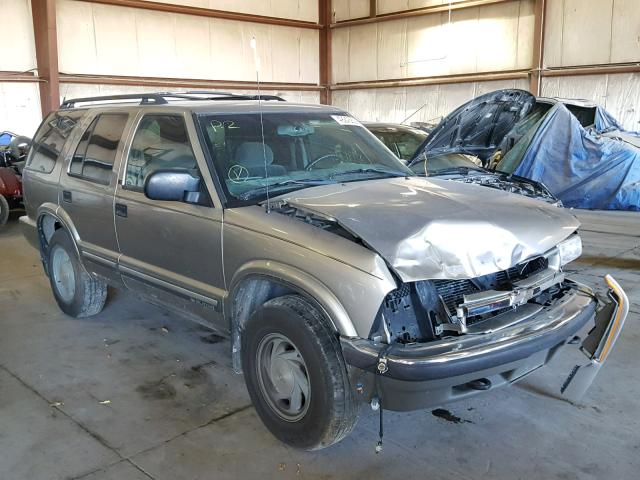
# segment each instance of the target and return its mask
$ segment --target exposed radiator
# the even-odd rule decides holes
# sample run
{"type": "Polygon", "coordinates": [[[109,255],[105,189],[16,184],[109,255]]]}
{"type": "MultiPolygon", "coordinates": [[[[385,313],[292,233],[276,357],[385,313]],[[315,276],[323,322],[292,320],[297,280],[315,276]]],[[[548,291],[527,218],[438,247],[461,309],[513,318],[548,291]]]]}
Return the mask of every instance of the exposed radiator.
{"type": "Polygon", "coordinates": [[[512,281],[525,278],[548,267],[548,260],[542,256],[522,263],[501,272],[472,279],[456,280],[434,280],[433,282],[439,295],[441,296],[451,315],[455,315],[457,306],[463,302],[463,295],[469,294],[491,289],[508,289],[512,281]]]}

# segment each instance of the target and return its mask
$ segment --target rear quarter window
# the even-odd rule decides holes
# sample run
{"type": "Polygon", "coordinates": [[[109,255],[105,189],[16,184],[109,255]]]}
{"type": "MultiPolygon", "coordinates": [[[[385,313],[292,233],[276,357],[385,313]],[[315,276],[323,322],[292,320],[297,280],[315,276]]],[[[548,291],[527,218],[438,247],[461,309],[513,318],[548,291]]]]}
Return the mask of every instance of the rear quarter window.
{"type": "Polygon", "coordinates": [[[78,124],[84,113],[85,112],[84,111],[60,111],[51,113],[43,122],[37,132],[32,145],[30,156],[27,165],[29,169],[44,173],[51,173],[62,150],[65,144],[78,124]]]}

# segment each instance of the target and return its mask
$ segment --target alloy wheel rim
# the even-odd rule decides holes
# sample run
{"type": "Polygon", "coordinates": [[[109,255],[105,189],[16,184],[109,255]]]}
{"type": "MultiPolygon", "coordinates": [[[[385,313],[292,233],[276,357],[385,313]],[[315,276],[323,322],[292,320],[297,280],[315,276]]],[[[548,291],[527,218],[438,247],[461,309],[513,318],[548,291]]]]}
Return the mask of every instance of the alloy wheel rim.
{"type": "Polygon", "coordinates": [[[264,397],[273,411],[284,420],[292,422],[297,421],[305,415],[309,407],[310,401],[310,383],[306,364],[300,352],[293,342],[284,335],[277,333],[273,333],[264,337],[258,346],[256,367],[260,388],[264,397]]]}
{"type": "Polygon", "coordinates": [[[75,274],[71,260],[68,254],[63,248],[57,247],[52,251],[52,272],[51,272],[57,292],[61,299],[68,303],[72,301],[75,293],[75,274]]]}

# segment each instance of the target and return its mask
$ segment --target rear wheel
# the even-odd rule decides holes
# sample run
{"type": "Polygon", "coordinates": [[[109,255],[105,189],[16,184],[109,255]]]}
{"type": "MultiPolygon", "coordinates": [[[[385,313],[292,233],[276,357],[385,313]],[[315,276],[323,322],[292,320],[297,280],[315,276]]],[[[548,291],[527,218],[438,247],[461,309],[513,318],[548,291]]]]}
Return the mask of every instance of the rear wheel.
{"type": "Polygon", "coordinates": [[[107,291],[106,283],[93,277],[85,271],[80,263],[73,243],[68,233],[63,228],[55,231],[50,240],[48,249],[47,268],[53,293],[57,303],[63,312],[74,317],[85,317],[95,315],[102,310],[106,301],[107,291]]]}
{"type": "Polygon", "coordinates": [[[350,383],[339,343],[333,330],[315,306],[299,295],[289,295],[269,300],[251,316],[242,335],[242,363],[248,390],[257,412],[266,426],[278,439],[293,447],[311,450],[327,447],[341,440],[351,431],[358,418],[358,403],[350,383]]]}
{"type": "Polygon", "coordinates": [[[10,211],[10,208],[7,200],[4,196],[0,195],[0,225],[4,225],[7,223],[10,211]]]}

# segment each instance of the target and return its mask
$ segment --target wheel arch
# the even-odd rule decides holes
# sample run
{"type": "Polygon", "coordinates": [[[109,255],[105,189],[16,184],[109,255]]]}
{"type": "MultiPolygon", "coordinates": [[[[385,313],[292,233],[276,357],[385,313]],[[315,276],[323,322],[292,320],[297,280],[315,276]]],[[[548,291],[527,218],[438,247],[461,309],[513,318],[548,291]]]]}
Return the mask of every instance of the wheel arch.
{"type": "Polygon", "coordinates": [[[357,333],[346,311],[336,296],[320,281],[307,273],[288,265],[271,261],[253,261],[246,264],[236,272],[230,286],[226,310],[231,332],[232,353],[234,370],[238,373],[242,372],[240,359],[241,341],[241,334],[244,326],[256,309],[270,299],[292,293],[298,294],[315,304],[329,322],[336,333],[342,335],[350,337],[356,337],[357,333]]]}
{"type": "Polygon", "coordinates": [[[77,232],[69,216],[57,205],[50,203],[44,203],[38,210],[36,224],[41,256],[47,275],[50,273],[47,271],[48,259],[48,243],[56,230],[63,229],[68,232],[73,244],[76,254],[81,258],[78,242],[77,232]]]}

